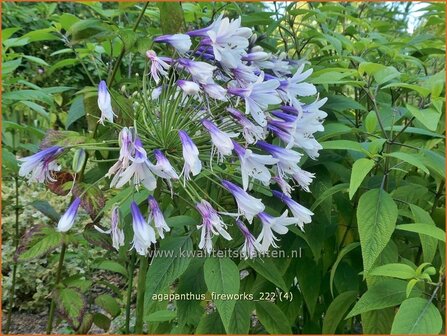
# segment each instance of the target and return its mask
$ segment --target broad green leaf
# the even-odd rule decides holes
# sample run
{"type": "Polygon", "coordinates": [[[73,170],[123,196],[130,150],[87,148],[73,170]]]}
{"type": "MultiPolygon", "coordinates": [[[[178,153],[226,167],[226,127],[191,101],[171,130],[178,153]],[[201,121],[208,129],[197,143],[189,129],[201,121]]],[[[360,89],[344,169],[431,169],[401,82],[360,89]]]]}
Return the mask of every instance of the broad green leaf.
{"type": "Polygon", "coordinates": [[[236,301],[231,297],[239,293],[240,281],[239,271],[235,263],[231,259],[225,258],[210,258],[205,261],[204,268],[204,273],[205,281],[209,291],[213,292],[220,295],[226,295],[226,297],[216,298],[213,300],[216,306],[226,331],[229,333],[232,314],[234,310],[236,301]]]}
{"type": "Polygon", "coordinates": [[[410,105],[406,105],[407,108],[410,113],[428,129],[431,131],[436,131],[441,115],[441,113],[440,113],[433,108],[420,109],[420,108],[410,105]]]}
{"type": "Polygon", "coordinates": [[[430,90],[418,85],[405,83],[392,83],[383,87],[383,89],[391,88],[395,88],[395,87],[408,89],[414,91],[415,91],[424,97],[428,96],[429,93],[430,95],[430,90]]]}
{"type": "Polygon", "coordinates": [[[288,319],[280,309],[274,304],[270,302],[266,301],[259,301],[255,303],[256,310],[256,314],[259,320],[269,334],[292,334],[288,319]]]}
{"type": "Polygon", "coordinates": [[[321,146],[322,144],[324,150],[350,150],[367,154],[367,151],[363,148],[361,144],[357,142],[349,140],[333,140],[331,141],[326,141],[321,143],[321,146]]]}
{"type": "Polygon", "coordinates": [[[437,239],[445,243],[446,239],[446,235],[444,231],[444,230],[432,225],[424,223],[413,223],[411,224],[404,224],[398,225],[397,224],[396,229],[411,232],[413,232],[429,236],[437,239]]]}
{"type": "Polygon", "coordinates": [[[357,190],[365,178],[374,166],[375,162],[373,160],[365,158],[361,158],[354,162],[352,169],[351,177],[350,181],[349,190],[349,198],[352,199],[357,190]]]}
{"type": "Polygon", "coordinates": [[[157,4],[160,12],[160,21],[161,31],[165,34],[173,34],[178,33],[184,31],[185,27],[185,22],[183,14],[183,10],[180,2],[160,2],[157,4]]]}
{"type": "Polygon", "coordinates": [[[121,311],[121,309],[115,298],[108,294],[102,294],[98,296],[97,296],[95,300],[95,304],[101,307],[108,313],[113,317],[115,317],[119,315],[121,311]]]}
{"type": "Polygon", "coordinates": [[[225,334],[226,332],[223,325],[220,317],[218,313],[217,312],[213,312],[210,314],[204,314],[200,320],[200,321],[195,331],[196,336],[197,335],[214,334],[225,334]]]}
{"type": "Polygon", "coordinates": [[[122,265],[116,261],[112,260],[97,260],[92,266],[92,268],[96,269],[100,269],[109,271],[119,273],[127,277],[128,275],[127,269],[122,265]]]}
{"type": "MultiPolygon", "coordinates": [[[[19,249],[16,253],[18,262],[23,262],[31,260],[42,256],[46,254],[55,249],[61,245],[63,241],[63,237],[61,233],[52,228],[47,227],[37,232],[30,231],[31,236],[30,239],[30,243],[23,246],[23,250],[19,249]]],[[[23,238],[27,239],[26,234],[22,239],[23,242],[23,238]]]]}
{"type": "Polygon", "coordinates": [[[253,303],[249,301],[237,300],[235,306],[229,328],[229,334],[248,334],[249,332],[251,321],[251,313],[253,309],[253,303]]]}
{"type": "Polygon", "coordinates": [[[53,102],[53,98],[48,94],[44,92],[36,90],[20,90],[16,91],[6,92],[2,94],[2,98],[4,101],[8,100],[17,101],[21,101],[34,100],[43,102],[47,104],[51,104],[53,102]]]}
{"type": "Polygon", "coordinates": [[[354,242],[346,246],[340,251],[334,264],[332,267],[330,274],[330,289],[332,296],[334,296],[333,285],[336,270],[343,257],[351,251],[361,245],[357,242],[354,242]]]}
{"type": "Polygon", "coordinates": [[[49,66],[49,64],[44,60],[38,57],[33,56],[29,55],[25,55],[23,56],[26,60],[27,59],[30,61],[43,66],[49,66]]]}
{"type": "Polygon", "coordinates": [[[392,327],[391,334],[416,334],[420,335],[427,334],[439,334],[442,329],[443,323],[441,315],[438,309],[430,302],[426,299],[422,298],[409,298],[402,303],[395,317],[392,327]]]}
{"type": "Polygon", "coordinates": [[[73,100],[69,110],[68,112],[68,116],[65,125],[66,129],[67,129],[76,121],[84,116],[85,116],[84,99],[83,95],[79,95],[73,100]]]}
{"type": "Polygon", "coordinates": [[[47,201],[37,200],[31,203],[32,206],[54,222],[56,223],[60,220],[61,216],[47,201]]]}
{"type": "MultiPolygon", "coordinates": [[[[407,281],[396,279],[385,279],[378,282],[371,286],[361,297],[354,307],[347,316],[346,319],[369,311],[382,309],[399,305],[406,299],[406,289],[407,281]]],[[[421,293],[416,287],[413,293],[415,296],[421,293]]]]}
{"type": "Polygon", "coordinates": [[[173,320],[176,316],[176,312],[171,310],[160,310],[162,311],[157,311],[148,315],[144,317],[144,320],[149,323],[158,322],[164,322],[173,320]]]}
{"type": "Polygon", "coordinates": [[[288,289],[282,277],[280,272],[275,264],[274,259],[268,258],[260,259],[247,260],[247,264],[255,270],[259,274],[269,281],[271,282],[284,291],[287,291],[288,289]]]}
{"type": "MultiPolygon", "coordinates": [[[[423,234],[419,234],[423,252],[423,261],[431,263],[435,256],[437,249],[438,243],[437,239],[423,234]]],[[[414,204],[410,204],[410,208],[413,215],[413,218],[416,223],[425,223],[428,225],[436,226],[435,222],[434,222],[429,213],[420,207],[414,204]]]]}
{"type": "Polygon", "coordinates": [[[19,168],[18,162],[15,155],[8,150],[7,148],[3,147],[2,150],[2,159],[3,169],[7,168],[13,172],[18,172],[19,168]]]}
{"type": "Polygon", "coordinates": [[[322,334],[334,334],[339,324],[349,309],[355,301],[357,297],[357,291],[349,291],[340,294],[331,302],[324,316],[323,321],[322,334]]]}
{"type": "Polygon", "coordinates": [[[388,334],[390,333],[393,320],[395,312],[395,308],[386,308],[379,310],[372,310],[361,314],[361,318],[363,330],[364,335],[379,334],[388,334]]]}
{"type": "Polygon", "coordinates": [[[415,269],[408,265],[399,263],[391,263],[379,266],[375,268],[370,271],[369,275],[376,276],[381,276],[392,277],[405,280],[414,278],[416,275],[415,269]]]}
{"type": "Polygon", "coordinates": [[[56,305],[59,312],[75,330],[79,328],[81,324],[84,314],[87,308],[87,302],[84,296],[78,291],[72,288],[59,288],[54,293],[55,297],[56,305]]]}
{"type": "Polygon", "coordinates": [[[427,174],[429,174],[429,171],[422,161],[418,155],[402,152],[394,152],[392,153],[386,154],[384,155],[389,156],[408,163],[422,170],[423,171],[427,174]]]}
{"type": "Polygon", "coordinates": [[[442,155],[432,150],[424,149],[422,149],[422,160],[427,167],[439,176],[445,179],[446,175],[446,168],[445,170],[446,162],[445,155],[442,155]]]}
{"type": "Polygon", "coordinates": [[[153,257],[151,265],[149,267],[146,278],[145,311],[149,311],[149,309],[155,302],[152,297],[155,294],[163,293],[175,280],[181,276],[188,267],[191,260],[192,242],[190,237],[187,236],[183,237],[171,237],[163,240],[158,251],[158,254],[153,257]],[[182,251],[187,255],[181,255],[182,251]]]}
{"type": "Polygon", "coordinates": [[[110,329],[111,321],[108,317],[103,314],[99,313],[95,313],[93,316],[93,323],[98,327],[104,330],[104,331],[108,331],[110,329]]]}
{"type": "Polygon", "coordinates": [[[14,60],[3,62],[2,67],[2,78],[3,76],[4,75],[9,74],[11,73],[18,68],[21,64],[21,58],[19,58],[14,60]]]}
{"type": "Polygon", "coordinates": [[[337,193],[342,191],[346,192],[349,188],[349,184],[347,183],[341,183],[335,185],[328,189],[324,191],[312,205],[311,208],[312,212],[314,210],[327,199],[337,193]]]}
{"type": "Polygon", "coordinates": [[[296,276],[298,280],[299,286],[304,298],[304,300],[311,316],[314,316],[315,310],[320,293],[320,287],[322,280],[320,267],[316,263],[313,259],[307,258],[301,258],[296,266],[296,276]]]}
{"type": "Polygon", "coordinates": [[[49,120],[49,115],[45,108],[40,105],[35,103],[31,101],[21,101],[20,103],[24,104],[26,106],[35,111],[45,118],[49,120]]]}
{"type": "Polygon", "coordinates": [[[357,220],[361,245],[364,268],[364,275],[367,275],[376,260],[389,241],[394,230],[398,214],[398,209],[393,199],[388,193],[381,189],[373,189],[363,194],[360,199],[357,210],[357,220]]]}

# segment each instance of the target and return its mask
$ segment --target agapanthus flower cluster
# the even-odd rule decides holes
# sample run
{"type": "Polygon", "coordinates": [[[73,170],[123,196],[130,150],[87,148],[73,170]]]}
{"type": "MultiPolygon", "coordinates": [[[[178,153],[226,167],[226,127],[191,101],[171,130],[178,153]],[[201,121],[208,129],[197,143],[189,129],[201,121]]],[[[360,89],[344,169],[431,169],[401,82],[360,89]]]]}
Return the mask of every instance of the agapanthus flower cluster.
{"type": "MultiPolygon", "coordinates": [[[[229,226],[237,227],[244,240],[241,253],[246,259],[268,251],[293,224],[304,230],[304,225],[310,223],[313,213],[291,197],[296,186],[307,192],[315,175],[300,168],[304,157],[317,160],[321,146],[314,137],[315,133],[323,131],[323,122],[327,114],[320,109],[327,100],[309,97],[317,94],[316,86],[305,81],[313,72],[306,61],[291,61],[285,53],[273,54],[256,45],[257,37],[250,28],[241,27],[241,18],[231,19],[221,15],[208,27],[181,34],[159,36],[154,39],[154,50],[147,50],[147,70],[142,88],[135,95],[136,121],[130,125],[112,125],[118,129],[119,156],[108,172],[111,188],[119,189],[129,185],[135,188],[146,188],[151,194],[166,189],[172,198],[187,197],[201,217],[199,247],[211,253],[216,236],[231,241],[229,226]],[[234,205],[223,207],[198,186],[201,179],[206,179],[223,194],[234,198],[234,205]],[[289,209],[276,218],[264,204],[265,193],[254,193],[259,188],[269,191],[289,209]],[[170,58],[161,53],[167,43],[174,51],[170,58]]],[[[137,253],[145,255],[158,239],[163,239],[170,230],[155,196],[150,196],[148,202],[148,215],[146,220],[135,201],[131,203],[134,236],[132,243],[137,253]]],[[[38,181],[51,180],[53,171],[59,170],[54,161],[60,151],[54,148],[29,159],[20,172],[38,181]]],[[[102,81],[99,86],[98,104],[102,114],[99,123],[108,120],[111,124],[115,115],[106,83],[102,81]]],[[[110,230],[116,249],[124,243],[123,233],[117,227],[115,217],[110,230]]]]}

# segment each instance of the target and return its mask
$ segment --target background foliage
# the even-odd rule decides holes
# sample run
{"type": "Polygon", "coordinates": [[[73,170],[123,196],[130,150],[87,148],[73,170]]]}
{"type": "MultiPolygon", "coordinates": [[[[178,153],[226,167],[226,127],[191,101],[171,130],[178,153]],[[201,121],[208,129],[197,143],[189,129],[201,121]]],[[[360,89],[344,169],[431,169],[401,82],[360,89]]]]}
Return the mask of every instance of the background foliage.
{"type": "MultiPolygon", "coordinates": [[[[310,193],[295,192],[293,197],[316,213],[304,234],[297,229],[282,238],[280,247],[286,251],[301,249],[301,256],[249,261],[226,258],[154,258],[148,270],[145,304],[148,333],[367,333],[371,334],[440,333],[445,329],[445,154],[445,8],[443,3],[427,4],[413,28],[409,29],[411,3],[183,3],[180,12],[177,4],[149,4],[137,30],[132,30],[142,7],[141,3],[90,3],[3,3],[2,59],[3,259],[3,307],[7,305],[12,276],[15,245],[19,245],[15,309],[26,311],[46,309],[54,279],[48,276],[54,271],[62,242],[52,228],[60,210],[62,197],[38,189],[34,193],[18,179],[16,157],[35,152],[47,129],[72,130],[83,136],[91,133],[97,122],[89,115],[98,115],[96,104],[96,86],[100,79],[115,77],[112,92],[122,108],[133,110],[127,99],[135,90],[146,61],[144,54],[151,44],[152,37],[167,32],[205,25],[221,11],[233,17],[241,14],[243,25],[255,27],[264,48],[273,52],[285,50],[291,58],[306,58],[315,69],[310,81],[318,86],[320,95],[330,98],[324,108],[330,114],[318,139],[324,148],[318,161],[307,161],[303,168],[317,174],[310,193]],[[209,297],[211,291],[222,293],[252,293],[256,299],[264,292],[276,293],[270,300],[250,301],[152,301],[152,293],[204,293],[209,297]],[[30,230],[38,230],[37,239],[14,241],[16,228],[21,236],[30,230]],[[176,12],[178,20],[166,19],[166,14],[176,12]],[[47,203],[32,203],[42,198],[50,201],[54,208],[47,203]],[[49,218],[33,214],[33,206],[49,218]]],[[[63,308],[69,303],[75,308],[59,316],[70,324],[63,332],[87,332],[92,325],[107,331],[113,319],[113,332],[127,331],[121,320],[130,278],[134,277],[134,259],[107,249],[110,243],[89,226],[77,225],[78,231],[70,236],[69,259],[63,275],[63,286],[57,289],[58,305],[63,308]]],[[[197,237],[184,237],[182,226],[196,224],[198,219],[186,209],[175,212],[171,205],[165,213],[174,229],[170,239],[162,242],[160,249],[196,249],[197,237]]],[[[94,181],[101,172],[101,165],[86,171],[85,181],[94,181]]],[[[279,214],[280,204],[269,204],[269,209],[279,214]]],[[[142,192],[141,201],[148,195],[142,192]]]]}

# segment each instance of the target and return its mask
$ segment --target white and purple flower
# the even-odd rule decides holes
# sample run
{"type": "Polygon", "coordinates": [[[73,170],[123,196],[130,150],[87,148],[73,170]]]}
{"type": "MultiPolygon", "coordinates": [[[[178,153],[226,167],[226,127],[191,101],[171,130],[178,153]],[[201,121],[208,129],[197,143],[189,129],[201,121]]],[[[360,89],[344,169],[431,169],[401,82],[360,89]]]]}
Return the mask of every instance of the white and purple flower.
{"type": "Polygon", "coordinates": [[[70,230],[74,224],[75,219],[78,211],[78,209],[81,203],[81,199],[79,198],[75,198],[75,199],[71,204],[66,211],[61,217],[57,225],[57,231],[60,232],[66,232],[70,230]]]}
{"type": "Polygon", "coordinates": [[[148,223],[144,218],[136,203],[132,200],[131,207],[131,212],[133,220],[133,229],[134,235],[132,243],[132,247],[139,255],[146,256],[151,245],[156,243],[155,231],[148,223]]]}
{"type": "Polygon", "coordinates": [[[192,44],[190,36],[185,34],[175,34],[173,35],[165,35],[154,38],[154,42],[171,44],[170,45],[175,49],[176,49],[178,53],[183,54],[184,54],[189,51],[192,44]]]}
{"type": "Polygon", "coordinates": [[[112,245],[118,252],[120,247],[120,246],[124,246],[124,242],[125,238],[123,230],[119,228],[119,207],[115,205],[112,209],[111,222],[111,228],[108,230],[103,230],[97,226],[95,225],[96,230],[97,230],[102,233],[109,234],[111,235],[112,241],[112,245]]]}
{"type": "Polygon", "coordinates": [[[156,83],[157,85],[160,81],[160,75],[165,76],[165,78],[168,74],[168,71],[170,67],[170,65],[164,60],[166,59],[162,57],[158,57],[154,50],[149,50],[146,52],[146,56],[151,60],[151,73],[152,77],[156,83]]]}
{"type": "Polygon", "coordinates": [[[278,247],[276,243],[279,239],[275,235],[275,233],[282,235],[287,234],[288,230],[287,226],[298,223],[297,218],[287,217],[288,213],[287,210],[279,217],[274,217],[264,212],[259,213],[258,216],[262,223],[262,229],[260,234],[257,239],[258,243],[260,243],[262,252],[267,252],[271,245],[276,248],[278,247]]]}
{"type": "Polygon", "coordinates": [[[53,172],[60,171],[60,167],[55,161],[58,156],[61,155],[64,150],[62,147],[57,146],[53,146],[42,150],[30,156],[24,158],[18,159],[21,163],[19,171],[19,176],[26,177],[30,183],[33,182],[37,182],[41,183],[46,182],[54,182],[56,181],[53,176],[53,172]]]}
{"type": "Polygon", "coordinates": [[[288,196],[278,191],[274,190],[272,192],[274,196],[280,199],[289,208],[293,215],[296,220],[296,224],[300,227],[301,230],[304,230],[304,225],[311,222],[311,216],[313,216],[313,212],[298,203],[288,196]]]}
{"type": "Polygon", "coordinates": [[[198,229],[201,229],[201,238],[199,244],[199,248],[204,250],[209,254],[212,250],[212,240],[213,236],[218,235],[222,236],[225,240],[232,240],[231,236],[230,236],[226,230],[226,224],[222,220],[215,209],[210,205],[210,203],[202,199],[201,202],[196,204],[196,207],[202,217],[202,224],[197,226],[198,229]]]}
{"type": "Polygon", "coordinates": [[[170,229],[166,222],[163,214],[160,208],[158,203],[152,195],[148,197],[149,208],[150,210],[148,222],[150,223],[153,221],[155,228],[162,239],[164,239],[164,232],[168,232],[171,230],[170,229]]]}
{"type": "Polygon", "coordinates": [[[218,161],[223,161],[223,157],[226,156],[231,155],[234,146],[231,138],[238,136],[234,133],[228,133],[221,130],[212,122],[206,119],[202,119],[202,125],[206,128],[210,135],[213,147],[212,153],[215,147],[216,149],[217,147],[218,161]]]}
{"type": "Polygon", "coordinates": [[[258,256],[258,254],[262,253],[262,247],[253,235],[248,229],[244,223],[239,219],[238,220],[237,218],[236,223],[238,227],[242,233],[244,237],[244,243],[242,247],[241,248],[241,256],[245,259],[250,259],[254,258],[258,256]]]}
{"type": "Polygon", "coordinates": [[[181,130],[178,132],[182,145],[182,153],[184,160],[184,164],[182,174],[184,174],[185,180],[190,180],[190,173],[194,176],[198,175],[202,169],[202,164],[199,158],[199,151],[197,147],[189,136],[185,131],[181,130]]]}
{"type": "Polygon", "coordinates": [[[111,123],[113,123],[113,119],[115,115],[112,108],[111,101],[111,96],[108,90],[106,82],[103,80],[101,80],[98,86],[98,106],[101,112],[101,118],[97,121],[103,125],[104,125],[104,121],[107,120],[111,123]]]}
{"type": "Polygon", "coordinates": [[[238,206],[238,215],[243,215],[251,223],[256,215],[263,211],[264,211],[265,207],[261,199],[258,199],[250,195],[240,187],[227,180],[222,180],[221,182],[224,188],[232,194],[235,199],[238,206]]]}

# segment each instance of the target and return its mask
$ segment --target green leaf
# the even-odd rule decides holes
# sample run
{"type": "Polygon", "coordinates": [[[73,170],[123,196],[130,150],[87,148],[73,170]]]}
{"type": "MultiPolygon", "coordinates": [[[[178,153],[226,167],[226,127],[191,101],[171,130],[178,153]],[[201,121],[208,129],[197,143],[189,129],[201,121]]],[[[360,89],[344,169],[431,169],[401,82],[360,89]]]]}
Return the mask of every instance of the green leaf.
{"type": "Polygon", "coordinates": [[[235,306],[231,320],[229,328],[229,334],[248,334],[250,329],[251,315],[253,303],[249,301],[237,300],[235,306]]]}
{"type": "Polygon", "coordinates": [[[368,153],[361,145],[360,143],[354,141],[348,140],[332,140],[330,141],[326,141],[321,143],[321,146],[322,144],[324,150],[350,150],[363,153],[368,153]]]}
{"type": "Polygon", "coordinates": [[[334,296],[333,285],[334,281],[335,273],[339,264],[345,255],[349,253],[351,251],[361,245],[357,242],[354,242],[346,246],[340,251],[334,264],[332,267],[330,274],[330,289],[332,296],[334,296]]]}
{"type": "Polygon", "coordinates": [[[84,314],[87,308],[87,302],[82,294],[78,291],[72,288],[61,288],[55,290],[55,297],[56,305],[60,314],[64,317],[75,330],[79,328],[82,322],[84,314]]]}
{"type": "Polygon", "coordinates": [[[2,76],[11,73],[17,69],[21,64],[21,58],[19,58],[14,60],[3,62],[2,67],[2,76]]]}
{"type": "Polygon", "coordinates": [[[61,216],[47,201],[38,200],[31,202],[31,206],[32,206],[37,210],[56,223],[60,220],[61,216]]]}
{"type": "Polygon", "coordinates": [[[256,314],[259,320],[269,334],[292,334],[292,331],[290,327],[289,322],[287,318],[281,310],[274,304],[270,302],[266,301],[259,301],[255,303],[256,310],[256,314]]]}
{"type": "Polygon", "coordinates": [[[160,13],[160,24],[161,30],[163,34],[173,34],[178,33],[184,31],[185,27],[185,23],[182,6],[180,2],[158,2],[157,5],[159,9],[160,13]]]}
{"type": "Polygon", "coordinates": [[[394,230],[398,214],[398,209],[393,199],[388,193],[381,189],[373,189],[363,194],[360,199],[357,210],[357,220],[360,239],[362,249],[362,253],[364,268],[364,275],[367,275],[369,271],[378,257],[389,241],[394,230]]]}
{"type": "Polygon", "coordinates": [[[76,121],[84,116],[85,116],[84,99],[83,95],[78,95],[73,101],[68,112],[67,120],[66,121],[66,129],[67,129],[76,121]]]}
{"type": "Polygon", "coordinates": [[[349,190],[349,197],[351,200],[364,179],[375,165],[375,163],[372,159],[362,158],[354,162],[352,169],[351,177],[350,181],[349,190]]]}
{"type": "MultiPolygon", "coordinates": [[[[362,296],[347,316],[346,319],[369,311],[387,308],[396,306],[402,303],[406,298],[406,289],[407,281],[396,279],[385,279],[378,282],[371,286],[362,296]]],[[[420,291],[415,289],[413,293],[415,295],[420,294],[420,291]]]]}
{"type": "Polygon", "coordinates": [[[119,273],[125,276],[126,277],[128,277],[127,269],[124,266],[117,262],[112,260],[97,260],[92,266],[92,268],[96,269],[100,269],[114,272],[119,273]]]}
{"type": "Polygon", "coordinates": [[[361,313],[361,318],[363,330],[363,333],[367,335],[372,334],[389,334],[391,329],[392,324],[395,312],[395,308],[387,308],[385,309],[368,311],[362,314],[361,313]]]}
{"type": "Polygon", "coordinates": [[[222,324],[221,318],[217,312],[213,312],[210,314],[204,314],[200,320],[200,321],[195,331],[196,336],[197,335],[214,334],[224,334],[226,333],[224,328],[222,324]]]}
{"type": "MultiPolygon", "coordinates": [[[[423,261],[431,263],[435,256],[437,250],[438,242],[435,238],[422,234],[419,235],[422,247],[423,253],[423,261]]],[[[437,226],[433,220],[428,212],[418,206],[414,204],[410,204],[410,208],[413,215],[413,218],[416,223],[427,223],[428,225],[437,226]]]]}
{"type": "Polygon", "coordinates": [[[26,59],[28,59],[30,61],[43,66],[49,66],[49,64],[44,60],[38,57],[27,55],[22,56],[26,59]]]}
{"type": "Polygon", "coordinates": [[[205,281],[209,291],[219,294],[224,294],[229,295],[225,298],[213,299],[216,306],[226,331],[229,334],[231,319],[235,306],[235,300],[230,297],[239,293],[240,279],[238,268],[232,260],[227,258],[210,258],[205,261],[204,270],[205,281]]]}
{"type": "Polygon", "coordinates": [[[307,258],[301,258],[299,263],[297,263],[296,268],[296,275],[299,285],[299,287],[302,293],[307,307],[312,318],[313,317],[320,292],[321,276],[320,269],[314,260],[306,257],[307,258]]]}
{"type": "Polygon", "coordinates": [[[25,246],[26,250],[22,251],[18,249],[17,257],[17,261],[20,262],[30,261],[31,260],[42,256],[57,248],[62,244],[63,238],[61,233],[56,231],[55,229],[46,227],[46,228],[34,233],[31,239],[31,243],[25,246]]]}
{"type": "Polygon", "coordinates": [[[117,302],[115,298],[108,294],[104,294],[97,296],[95,300],[95,304],[96,304],[102,308],[113,317],[115,317],[119,315],[121,311],[120,305],[117,302]]]}
{"type": "Polygon", "coordinates": [[[8,169],[13,172],[18,172],[19,168],[18,162],[15,155],[8,150],[7,148],[3,147],[2,150],[2,157],[3,169],[7,168],[8,169]]]}
{"type": "Polygon", "coordinates": [[[441,115],[441,113],[440,113],[433,108],[421,109],[417,107],[410,105],[406,105],[407,108],[410,113],[420,122],[428,129],[432,131],[436,131],[441,115]]]}
{"type": "Polygon", "coordinates": [[[334,334],[339,324],[349,309],[355,301],[357,296],[357,291],[349,291],[340,294],[331,302],[324,316],[323,322],[322,333],[325,334],[334,334]]]}
{"type": "Polygon", "coordinates": [[[429,236],[437,239],[445,243],[446,241],[446,235],[444,231],[444,230],[432,225],[424,223],[413,223],[411,224],[404,224],[398,225],[397,224],[396,229],[411,232],[413,232],[429,236]]]}
{"type": "Polygon", "coordinates": [[[110,329],[111,321],[108,317],[103,314],[99,313],[95,313],[93,316],[93,323],[97,326],[105,331],[107,331],[110,329]]]}
{"type": "Polygon", "coordinates": [[[321,194],[312,205],[310,209],[312,211],[313,211],[321,204],[330,197],[341,191],[345,192],[349,189],[349,184],[347,183],[341,183],[333,186],[326,190],[322,193],[321,194]]]}
{"type": "Polygon", "coordinates": [[[420,159],[418,155],[402,152],[394,152],[392,153],[386,154],[384,155],[389,156],[406,162],[420,169],[429,175],[429,171],[422,161],[420,159]]]}
{"type": "Polygon", "coordinates": [[[149,316],[145,316],[144,320],[147,322],[151,323],[158,322],[167,322],[172,320],[177,317],[176,316],[176,312],[171,310],[160,310],[162,311],[157,311],[148,315],[149,316]]]}
{"type": "Polygon", "coordinates": [[[395,317],[392,327],[391,334],[417,334],[421,335],[425,334],[438,334],[441,332],[443,323],[441,315],[438,309],[429,301],[423,298],[411,298],[404,301],[400,307],[395,317]]]}
{"type": "Polygon", "coordinates": [[[151,297],[155,294],[161,293],[171,285],[175,280],[181,276],[188,267],[191,260],[192,242],[190,237],[186,236],[184,237],[170,237],[162,241],[158,254],[154,256],[148,270],[146,278],[145,311],[149,311],[149,309],[156,301],[151,297]],[[183,251],[186,255],[181,255],[183,251]]]}
{"type": "Polygon", "coordinates": [[[285,283],[282,277],[280,272],[276,266],[274,260],[270,258],[265,258],[263,259],[259,259],[247,260],[247,264],[255,270],[259,274],[269,281],[276,285],[284,291],[288,291],[288,287],[285,283]]]}
{"type": "Polygon", "coordinates": [[[397,263],[390,263],[388,264],[379,266],[375,268],[370,271],[369,275],[376,276],[381,276],[392,277],[406,280],[414,278],[416,274],[415,270],[410,266],[405,264],[397,263]]]}
{"type": "Polygon", "coordinates": [[[42,106],[31,101],[21,101],[19,102],[25,105],[31,109],[35,111],[45,118],[49,120],[49,115],[47,111],[42,106]]]}
{"type": "Polygon", "coordinates": [[[53,98],[48,94],[42,91],[34,90],[20,90],[16,91],[6,92],[2,94],[2,98],[4,101],[8,100],[17,101],[21,101],[34,100],[43,102],[47,104],[51,104],[53,102],[53,98]]]}
{"type": "Polygon", "coordinates": [[[424,97],[428,96],[429,93],[430,95],[430,90],[421,86],[413,84],[403,83],[392,83],[383,87],[383,89],[392,88],[396,87],[403,88],[418,92],[422,97],[424,97]]]}

